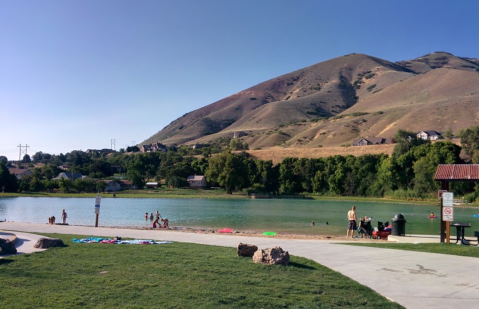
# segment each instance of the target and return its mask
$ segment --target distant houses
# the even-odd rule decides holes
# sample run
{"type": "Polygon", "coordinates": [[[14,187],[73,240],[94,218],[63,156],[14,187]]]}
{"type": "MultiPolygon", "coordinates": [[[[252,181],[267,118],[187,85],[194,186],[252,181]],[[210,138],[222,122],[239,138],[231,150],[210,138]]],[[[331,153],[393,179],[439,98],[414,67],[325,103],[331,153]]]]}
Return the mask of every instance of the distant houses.
{"type": "Polygon", "coordinates": [[[122,190],[127,190],[136,189],[136,187],[133,183],[132,181],[126,180],[120,180],[119,182],[122,190]]]}
{"type": "Polygon", "coordinates": [[[107,186],[105,187],[104,191],[107,192],[115,192],[120,190],[121,188],[121,184],[118,182],[114,180],[101,180],[106,183],[107,186]]]}
{"type": "Polygon", "coordinates": [[[10,174],[15,175],[18,180],[25,176],[31,175],[33,174],[31,170],[29,169],[11,168],[7,169],[9,170],[10,174]]]}
{"type": "Polygon", "coordinates": [[[167,152],[167,146],[162,144],[159,142],[156,143],[145,145],[140,146],[140,151],[144,153],[151,152],[156,152],[158,151],[167,152]]]}
{"type": "Polygon", "coordinates": [[[234,138],[239,138],[243,136],[244,136],[248,135],[243,131],[237,131],[233,133],[233,138],[236,139],[234,138]]]}
{"type": "Polygon", "coordinates": [[[419,139],[428,140],[435,141],[433,140],[438,140],[442,134],[436,131],[432,130],[427,130],[429,131],[421,131],[417,133],[417,138],[419,139]]]}
{"type": "Polygon", "coordinates": [[[73,181],[77,179],[83,179],[88,177],[86,176],[84,176],[80,173],[64,172],[60,172],[57,177],[53,178],[53,180],[59,180],[63,178],[64,179],[72,180],[73,181]]]}
{"type": "Polygon", "coordinates": [[[372,138],[366,138],[354,139],[352,143],[352,146],[364,146],[373,145],[390,144],[394,144],[395,142],[393,138],[374,137],[372,138]]]}
{"type": "Polygon", "coordinates": [[[205,176],[201,175],[192,175],[188,176],[187,180],[189,184],[190,188],[206,188],[207,186],[207,184],[205,176]]]}

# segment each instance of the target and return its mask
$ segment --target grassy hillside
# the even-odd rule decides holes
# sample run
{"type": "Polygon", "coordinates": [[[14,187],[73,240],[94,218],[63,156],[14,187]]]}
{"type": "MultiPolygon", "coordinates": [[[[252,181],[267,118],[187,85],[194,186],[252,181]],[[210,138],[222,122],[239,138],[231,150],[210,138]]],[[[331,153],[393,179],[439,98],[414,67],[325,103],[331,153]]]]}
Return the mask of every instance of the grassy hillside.
{"type": "Polygon", "coordinates": [[[457,57],[449,53],[437,52],[412,60],[395,63],[362,54],[352,54],[336,58],[274,78],[184,115],[142,143],[161,142],[165,144],[180,144],[207,143],[222,137],[231,136],[238,130],[247,133],[242,139],[248,143],[251,149],[278,146],[308,148],[322,146],[338,146],[350,144],[352,139],[360,137],[391,137],[400,128],[414,131],[427,130],[443,131],[451,127],[454,132],[472,125],[477,125],[479,117],[479,59],[457,57]]]}

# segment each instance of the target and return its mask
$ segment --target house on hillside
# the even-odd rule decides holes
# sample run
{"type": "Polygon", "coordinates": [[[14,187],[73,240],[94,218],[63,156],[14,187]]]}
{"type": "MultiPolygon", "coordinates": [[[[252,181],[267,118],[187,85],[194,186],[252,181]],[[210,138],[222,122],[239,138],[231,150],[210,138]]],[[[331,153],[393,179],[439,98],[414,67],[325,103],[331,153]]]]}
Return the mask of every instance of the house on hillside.
{"type": "Polygon", "coordinates": [[[386,138],[378,137],[374,137],[372,138],[366,138],[354,139],[352,142],[352,146],[361,146],[376,145],[387,144],[391,144],[395,143],[393,138],[386,138]]]}
{"type": "Polygon", "coordinates": [[[432,130],[427,130],[429,131],[421,131],[417,133],[417,137],[418,139],[429,140],[433,141],[434,140],[438,140],[439,138],[442,134],[436,131],[432,130]]]}
{"type": "Polygon", "coordinates": [[[80,173],[64,172],[60,172],[57,177],[53,178],[53,180],[58,180],[63,178],[64,179],[73,180],[71,181],[78,179],[83,179],[88,177],[86,176],[84,176],[80,173]]]}
{"type": "Polygon", "coordinates": [[[148,152],[156,152],[158,151],[167,152],[167,147],[159,142],[151,144],[149,144],[140,146],[140,151],[145,153],[148,152]]]}
{"type": "Polygon", "coordinates": [[[25,176],[31,175],[33,174],[31,170],[29,169],[12,168],[8,168],[8,169],[10,173],[11,174],[16,176],[18,180],[25,176]]]}
{"type": "Polygon", "coordinates": [[[207,184],[205,176],[201,175],[189,175],[187,179],[188,182],[190,187],[193,188],[206,188],[207,186],[207,184]]]}
{"type": "Polygon", "coordinates": [[[121,188],[121,187],[120,183],[115,181],[116,180],[100,180],[107,184],[104,191],[107,192],[115,192],[120,190],[121,188]]]}
{"type": "Polygon", "coordinates": [[[243,136],[246,136],[246,133],[242,131],[237,131],[233,133],[233,138],[239,138],[243,136]]]}
{"type": "Polygon", "coordinates": [[[61,165],[57,167],[62,170],[66,170],[65,171],[70,169],[71,167],[68,165],[61,165]]]}

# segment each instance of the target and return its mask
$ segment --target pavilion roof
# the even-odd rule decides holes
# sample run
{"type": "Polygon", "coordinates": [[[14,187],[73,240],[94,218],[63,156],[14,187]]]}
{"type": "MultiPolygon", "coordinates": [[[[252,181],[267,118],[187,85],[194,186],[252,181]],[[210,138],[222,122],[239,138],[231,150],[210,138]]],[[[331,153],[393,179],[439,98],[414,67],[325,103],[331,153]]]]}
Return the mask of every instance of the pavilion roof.
{"type": "Polygon", "coordinates": [[[437,169],[435,177],[436,181],[444,180],[455,181],[479,181],[479,164],[440,164],[437,169]]]}

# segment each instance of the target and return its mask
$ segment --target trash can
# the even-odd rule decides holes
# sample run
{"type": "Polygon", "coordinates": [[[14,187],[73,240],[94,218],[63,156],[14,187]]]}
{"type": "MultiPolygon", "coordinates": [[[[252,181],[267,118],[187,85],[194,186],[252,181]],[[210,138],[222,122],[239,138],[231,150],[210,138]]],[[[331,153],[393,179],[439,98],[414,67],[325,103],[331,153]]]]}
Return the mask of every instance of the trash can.
{"type": "Polygon", "coordinates": [[[407,221],[405,219],[403,215],[399,213],[400,214],[396,214],[394,218],[392,218],[392,229],[391,233],[392,235],[401,236],[405,236],[405,225],[407,221]]]}

